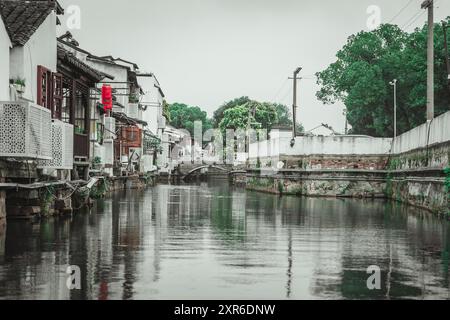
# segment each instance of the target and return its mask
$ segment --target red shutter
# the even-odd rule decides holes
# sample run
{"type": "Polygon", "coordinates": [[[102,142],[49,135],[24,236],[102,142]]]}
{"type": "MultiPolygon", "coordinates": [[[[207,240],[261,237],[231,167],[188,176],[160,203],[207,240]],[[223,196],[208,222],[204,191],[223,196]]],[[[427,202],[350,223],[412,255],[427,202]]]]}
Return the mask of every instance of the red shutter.
{"type": "Polygon", "coordinates": [[[37,71],[38,75],[37,76],[38,80],[37,87],[37,104],[46,108],[52,110],[53,100],[53,88],[52,90],[53,82],[52,75],[51,71],[44,67],[39,65],[37,71]]]}

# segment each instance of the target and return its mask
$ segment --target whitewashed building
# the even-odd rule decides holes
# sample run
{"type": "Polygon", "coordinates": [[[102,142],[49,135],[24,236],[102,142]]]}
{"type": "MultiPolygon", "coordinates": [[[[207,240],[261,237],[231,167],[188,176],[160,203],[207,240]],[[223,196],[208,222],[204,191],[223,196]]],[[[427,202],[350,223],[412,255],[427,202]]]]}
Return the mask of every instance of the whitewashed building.
{"type": "Polygon", "coordinates": [[[12,44],[5,26],[0,15],[0,71],[1,69],[0,76],[0,101],[6,101],[10,99],[9,84],[9,78],[10,70],[9,72],[10,56],[10,51],[12,44]]]}
{"type": "Polygon", "coordinates": [[[4,116],[0,120],[0,157],[11,157],[21,159],[51,160],[54,156],[52,131],[53,127],[52,119],[53,111],[53,84],[57,58],[56,49],[56,39],[57,15],[62,14],[63,10],[56,1],[0,1],[0,13],[2,20],[0,24],[0,57],[1,71],[0,80],[1,112],[4,116]]]}

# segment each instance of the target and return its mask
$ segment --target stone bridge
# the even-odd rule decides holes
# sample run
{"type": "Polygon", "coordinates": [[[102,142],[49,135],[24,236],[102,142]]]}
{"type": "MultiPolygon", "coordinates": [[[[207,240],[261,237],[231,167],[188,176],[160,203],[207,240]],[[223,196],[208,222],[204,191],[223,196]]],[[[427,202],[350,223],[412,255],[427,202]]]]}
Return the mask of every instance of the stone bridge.
{"type": "Polygon", "coordinates": [[[233,170],[232,166],[228,165],[216,165],[198,164],[200,165],[182,166],[180,168],[179,173],[183,180],[185,180],[199,172],[203,172],[201,171],[205,170],[208,172],[219,173],[223,175],[225,174],[226,175],[230,174],[233,170]]]}

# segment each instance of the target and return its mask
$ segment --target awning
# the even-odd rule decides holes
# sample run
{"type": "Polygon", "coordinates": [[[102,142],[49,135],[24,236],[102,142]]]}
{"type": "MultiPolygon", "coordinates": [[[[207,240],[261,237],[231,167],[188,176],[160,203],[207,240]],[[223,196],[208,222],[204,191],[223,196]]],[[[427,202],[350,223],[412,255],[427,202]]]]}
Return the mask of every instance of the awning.
{"type": "Polygon", "coordinates": [[[137,119],[129,117],[124,113],[120,112],[111,112],[111,117],[115,118],[118,121],[128,125],[135,125],[140,124],[147,127],[148,123],[142,120],[137,119]]]}

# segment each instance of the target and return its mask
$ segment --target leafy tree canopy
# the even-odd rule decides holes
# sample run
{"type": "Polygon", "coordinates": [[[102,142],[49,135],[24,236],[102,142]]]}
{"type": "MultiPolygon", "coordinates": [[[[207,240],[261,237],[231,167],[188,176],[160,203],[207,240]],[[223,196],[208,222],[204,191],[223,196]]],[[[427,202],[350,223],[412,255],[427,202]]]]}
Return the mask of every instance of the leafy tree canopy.
{"type": "Polygon", "coordinates": [[[224,112],[229,109],[231,109],[238,106],[242,106],[251,101],[248,96],[242,96],[244,97],[236,98],[234,99],[225,103],[216,110],[213,115],[213,119],[215,127],[218,127],[224,116],[224,112]]]}
{"type": "Polygon", "coordinates": [[[185,104],[181,103],[174,103],[169,105],[168,110],[169,115],[170,119],[169,123],[173,126],[180,129],[185,129],[189,131],[192,138],[194,135],[194,125],[195,121],[201,121],[202,125],[203,133],[207,130],[212,128],[212,121],[207,118],[207,112],[203,111],[198,107],[194,106],[189,106],[185,104]]]}
{"type": "MultiPolygon", "coordinates": [[[[425,26],[410,33],[403,32],[397,25],[384,24],[377,29],[371,32],[362,31],[349,37],[347,43],[336,55],[337,60],[321,72],[317,72],[317,82],[320,88],[316,95],[324,104],[332,104],[339,101],[345,104],[347,111],[347,119],[352,128],[352,133],[379,136],[393,136],[393,108],[394,102],[393,87],[389,84],[393,79],[397,79],[397,121],[398,133],[404,132],[426,121],[426,111],[427,27],[425,26]]],[[[435,111],[437,115],[449,110],[450,95],[447,84],[443,30],[441,24],[435,24],[435,111]]]]}
{"type": "MultiPolygon", "coordinates": [[[[260,102],[252,100],[249,97],[245,96],[243,97],[237,98],[225,103],[214,112],[213,121],[216,126],[223,130],[227,128],[230,129],[247,128],[249,121],[252,128],[261,128],[270,131],[273,126],[281,126],[292,127],[292,118],[290,110],[286,105],[267,102],[260,102]]],[[[303,127],[297,123],[297,126],[299,132],[303,131],[303,127]]]]}

